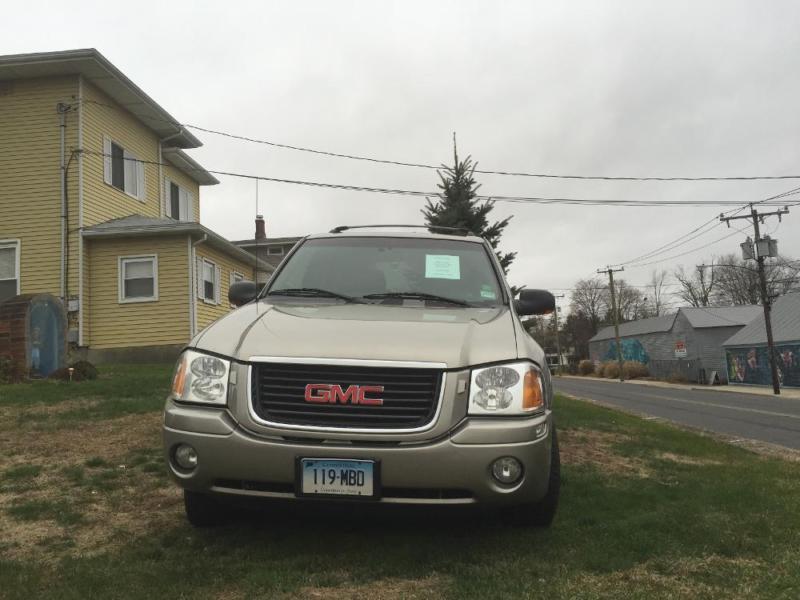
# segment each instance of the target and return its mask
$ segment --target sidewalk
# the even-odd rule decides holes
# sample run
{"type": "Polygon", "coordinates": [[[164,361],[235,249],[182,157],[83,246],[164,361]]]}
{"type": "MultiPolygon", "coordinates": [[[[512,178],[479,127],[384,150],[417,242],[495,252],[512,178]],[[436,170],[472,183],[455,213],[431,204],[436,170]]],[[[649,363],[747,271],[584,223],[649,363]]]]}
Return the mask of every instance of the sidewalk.
{"type": "MultiPolygon", "coordinates": [[[[677,389],[692,390],[739,393],[770,396],[774,396],[771,387],[746,385],[720,385],[716,386],[693,384],[678,384],[659,381],[643,380],[635,379],[637,380],[626,380],[625,383],[630,384],[677,389]]],[[[595,381],[602,382],[619,383],[618,379],[609,379],[587,376],[562,375],[560,376],[554,376],[554,380],[559,378],[587,381],[595,381]]],[[[782,388],[780,397],[800,400],[800,389],[796,388],[782,388]]]]}

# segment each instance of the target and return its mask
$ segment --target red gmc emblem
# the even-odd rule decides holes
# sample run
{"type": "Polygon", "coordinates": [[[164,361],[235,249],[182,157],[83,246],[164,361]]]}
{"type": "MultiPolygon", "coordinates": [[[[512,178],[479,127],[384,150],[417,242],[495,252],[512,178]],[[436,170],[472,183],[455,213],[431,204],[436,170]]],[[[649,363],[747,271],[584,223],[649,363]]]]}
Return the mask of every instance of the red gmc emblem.
{"type": "Polygon", "coordinates": [[[367,394],[381,394],[384,390],[384,386],[368,385],[349,385],[345,391],[340,385],[332,384],[309,384],[305,386],[305,401],[312,403],[321,403],[363,405],[379,406],[383,404],[383,399],[379,397],[368,397],[367,394]]]}

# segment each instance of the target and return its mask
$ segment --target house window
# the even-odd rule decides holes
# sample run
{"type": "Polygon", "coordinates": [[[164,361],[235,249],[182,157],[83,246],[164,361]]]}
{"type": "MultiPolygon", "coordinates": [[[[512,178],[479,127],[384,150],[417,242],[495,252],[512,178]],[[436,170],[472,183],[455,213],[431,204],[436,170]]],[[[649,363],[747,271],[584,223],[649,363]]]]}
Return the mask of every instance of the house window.
{"type": "Polygon", "coordinates": [[[166,214],[173,219],[183,221],[189,221],[193,220],[193,195],[185,189],[174,182],[167,180],[167,189],[166,214]]]}
{"type": "Polygon", "coordinates": [[[120,303],[154,301],[158,299],[157,258],[154,254],[149,256],[120,257],[119,268],[120,277],[119,290],[119,299],[120,303]]]}
{"type": "Polygon", "coordinates": [[[19,242],[15,241],[4,241],[0,240],[0,303],[18,294],[19,292],[19,242]]]}
{"type": "Polygon", "coordinates": [[[202,258],[198,258],[197,263],[197,270],[198,276],[197,280],[198,286],[198,297],[208,304],[220,304],[220,278],[220,268],[216,264],[209,260],[202,258]]]}
{"type": "Polygon", "coordinates": [[[284,254],[284,250],[282,246],[268,246],[267,250],[267,254],[270,255],[280,256],[284,254]]]}
{"type": "Polygon", "coordinates": [[[145,201],[144,164],[138,160],[136,155],[127,150],[123,146],[107,137],[104,137],[104,181],[108,184],[133,197],[145,201]]]}
{"type": "MultiPolygon", "coordinates": [[[[231,271],[230,276],[230,285],[233,285],[235,283],[240,282],[245,280],[245,276],[241,273],[235,271],[231,271]]],[[[236,308],[235,304],[230,304],[231,308],[236,308]]]]}

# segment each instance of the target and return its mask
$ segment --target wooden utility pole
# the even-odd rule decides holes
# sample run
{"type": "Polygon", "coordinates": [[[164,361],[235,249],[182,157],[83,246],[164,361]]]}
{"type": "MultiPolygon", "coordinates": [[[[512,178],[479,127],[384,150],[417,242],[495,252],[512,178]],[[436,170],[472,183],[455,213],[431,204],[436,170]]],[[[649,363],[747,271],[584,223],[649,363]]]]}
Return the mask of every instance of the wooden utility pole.
{"type": "Polygon", "coordinates": [[[766,213],[759,213],[751,203],[749,215],[726,217],[720,214],[720,221],[726,223],[730,228],[730,221],[738,219],[751,219],[754,229],[754,237],[755,253],[759,278],[761,299],[764,313],[768,353],[773,391],[775,395],[780,395],[780,384],[775,354],[773,334],[771,320],[771,299],[768,292],[764,263],[766,258],[773,255],[769,238],[761,238],[759,224],[763,222],[764,218],[771,216],[777,216],[781,221],[781,216],[788,213],[788,208],[766,213]]]}
{"type": "Polygon", "coordinates": [[[606,267],[606,269],[599,269],[596,273],[607,273],[609,277],[609,284],[614,324],[615,337],[617,352],[617,358],[619,366],[619,378],[620,382],[624,382],[623,365],[623,358],[620,338],[619,333],[619,317],[616,300],[616,292],[614,282],[613,273],[624,271],[624,268],[614,269],[610,267],[606,267]]]}
{"type": "Polygon", "coordinates": [[[562,359],[560,344],[559,324],[558,311],[558,305],[557,303],[559,298],[563,298],[565,297],[564,293],[559,295],[553,295],[556,300],[554,307],[555,337],[556,335],[556,345],[558,360],[558,375],[560,376],[563,370],[562,359]]]}

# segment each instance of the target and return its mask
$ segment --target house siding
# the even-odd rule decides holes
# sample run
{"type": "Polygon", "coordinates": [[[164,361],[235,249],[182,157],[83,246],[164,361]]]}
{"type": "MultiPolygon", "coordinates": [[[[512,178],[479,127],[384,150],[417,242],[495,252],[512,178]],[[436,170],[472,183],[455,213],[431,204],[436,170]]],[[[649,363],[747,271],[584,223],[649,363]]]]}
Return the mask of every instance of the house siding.
{"type": "Polygon", "coordinates": [[[154,346],[186,343],[189,338],[188,248],[186,235],[151,238],[96,239],[86,242],[90,275],[89,280],[89,326],[84,331],[88,344],[96,349],[154,346]],[[158,300],[150,302],[119,303],[119,256],[153,255],[158,256],[158,300]]]}
{"type": "MultiPolygon", "coordinates": [[[[221,302],[217,304],[208,303],[198,296],[196,300],[197,330],[201,330],[219,318],[230,312],[231,307],[228,301],[228,293],[230,285],[230,277],[232,270],[243,274],[246,279],[254,280],[254,266],[243,261],[229,256],[223,252],[202,243],[195,250],[196,257],[205,258],[220,267],[220,296],[221,302]]],[[[202,273],[195,273],[197,278],[202,277],[202,273]]],[[[195,281],[195,294],[197,297],[197,285],[195,281]]]]}
{"type": "MultiPolygon", "coordinates": [[[[74,105],[76,109],[66,113],[65,150],[67,155],[78,147],[78,114],[76,101],[78,94],[78,76],[53,78],[17,80],[0,84],[0,239],[20,239],[20,293],[48,293],[59,296],[61,292],[61,219],[60,122],[56,107],[61,102],[74,105]]],[[[75,296],[78,289],[78,163],[74,160],[70,166],[68,182],[69,210],[69,231],[68,295],[75,296]]]]}
{"type": "Polygon", "coordinates": [[[155,134],[128,112],[92,84],[83,81],[84,108],[83,123],[83,142],[85,151],[83,171],[84,218],[83,226],[91,226],[112,219],[137,214],[154,217],[161,216],[159,161],[159,139],[155,134]],[[104,136],[108,137],[135,154],[138,159],[153,164],[145,164],[145,200],[139,200],[104,182],[104,136]]]}

